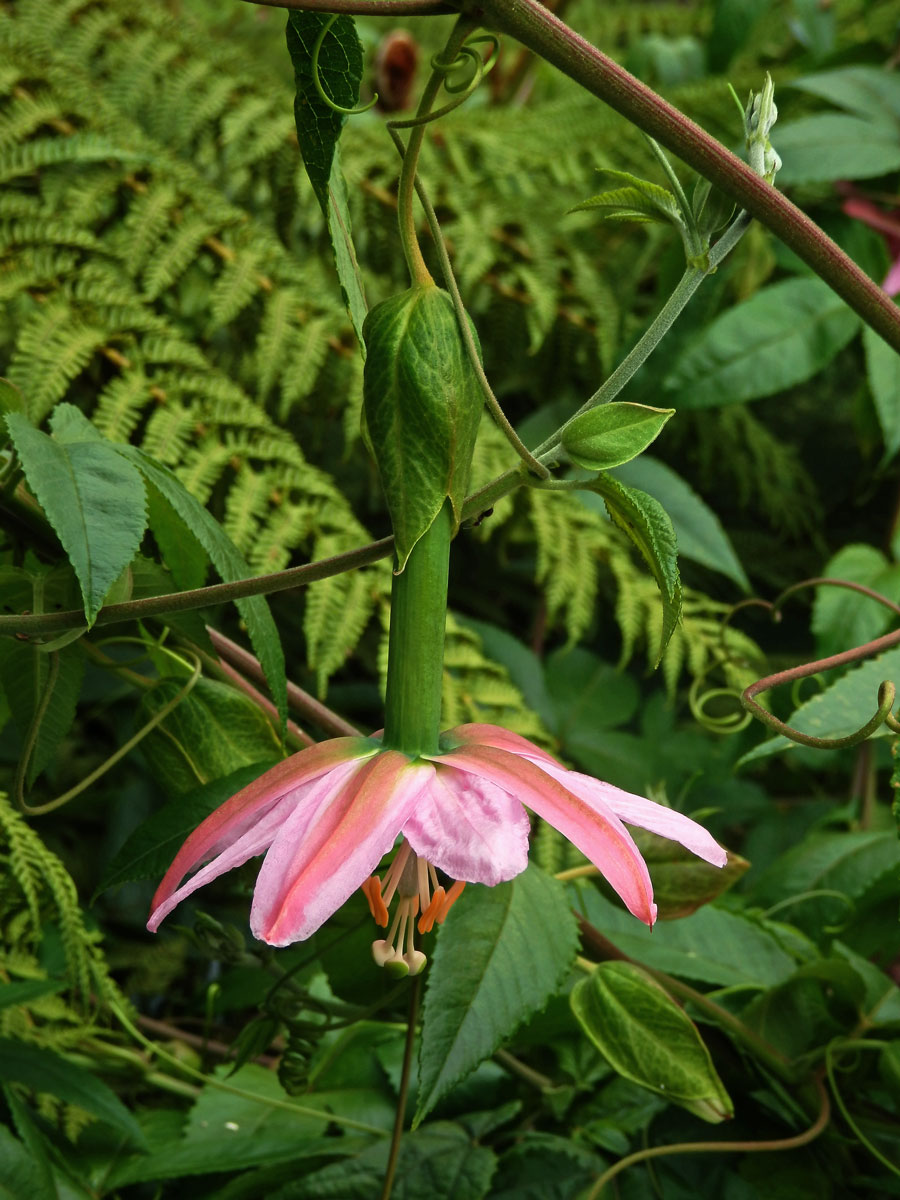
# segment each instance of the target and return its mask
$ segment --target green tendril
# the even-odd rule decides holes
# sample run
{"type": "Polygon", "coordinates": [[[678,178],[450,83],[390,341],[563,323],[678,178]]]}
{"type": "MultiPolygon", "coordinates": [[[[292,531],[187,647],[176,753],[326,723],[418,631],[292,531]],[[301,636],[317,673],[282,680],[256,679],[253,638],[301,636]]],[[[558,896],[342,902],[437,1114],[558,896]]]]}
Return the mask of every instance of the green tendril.
{"type": "Polygon", "coordinates": [[[321,80],[319,66],[319,54],[325,38],[340,14],[332,14],[323,26],[314,44],[311,61],[312,80],[316,91],[321,100],[332,110],[342,115],[349,116],[362,114],[370,110],[377,102],[379,98],[377,92],[367,104],[352,108],[341,106],[325,93],[321,80]]]}
{"type": "Polygon", "coordinates": [[[736,733],[747,727],[752,722],[752,716],[742,708],[740,693],[730,687],[716,687],[700,692],[704,676],[693,680],[688,697],[690,710],[695,720],[710,731],[718,733],[736,733]],[[727,698],[734,702],[735,708],[731,711],[716,715],[710,714],[707,710],[707,706],[712,700],[727,698]]]}
{"type": "Polygon", "coordinates": [[[449,64],[441,61],[439,55],[434,56],[431,61],[432,69],[438,74],[444,76],[443,87],[446,92],[454,96],[453,100],[431,112],[409,118],[388,121],[388,129],[400,129],[413,128],[426,125],[443,117],[464,103],[480,85],[484,77],[493,67],[496,60],[496,48],[490,57],[486,62],[479,53],[472,48],[472,44],[489,41],[497,48],[499,44],[497,37],[490,36],[474,39],[461,47],[455,59],[449,64]],[[474,62],[474,71],[471,77],[454,85],[450,81],[447,76],[461,65],[462,55],[474,62]]]}

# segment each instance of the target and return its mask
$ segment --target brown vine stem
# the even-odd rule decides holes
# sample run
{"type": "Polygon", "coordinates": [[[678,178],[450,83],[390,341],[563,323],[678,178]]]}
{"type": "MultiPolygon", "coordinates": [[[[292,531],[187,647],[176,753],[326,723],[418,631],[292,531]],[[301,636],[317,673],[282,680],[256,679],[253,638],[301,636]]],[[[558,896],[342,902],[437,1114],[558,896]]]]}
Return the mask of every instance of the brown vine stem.
{"type": "Polygon", "coordinates": [[[831,1105],[828,1093],[820,1077],[813,1078],[821,1106],[813,1124],[799,1134],[787,1138],[755,1141],[712,1141],[676,1144],[671,1146],[660,1146],[643,1149],[623,1158],[600,1176],[587,1196],[585,1200],[598,1200],[606,1185],[621,1172],[638,1163],[669,1155],[691,1153],[735,1153],[776,1152],[796,1149],[808,1144],[817,1138],[829,1124],[831,1113],[831,1105]]]}
{"type": "MultiPolygon", "coordinates": [[[[97,616],[95,627],[129,620],[198,609],[255,595],[276,593],[304,585],[373,563],[392,554],[394,538],[388,537],[342,554],[272,574],[212,585],[206,587],[105,606],[97,616]]],[[[37,635],[62,632],[85,625],[84,613],[78,610],[66,610],[54,613],[0,615],[0,636],[7,634],[37,635]]]]}
{"type": "MultiPolygon", "coordinates": [[[[361,736],[359,730],[297,685],[287,680],[287,694],[289,706],[314,723],[330,736],[361,736]]],[[[248,651],[208,625],[207,631],[214,648],[224,663],[229,664],[243,674],[265,685],[265,675],[259,661],[248,651]]]]}
{"type": "Polygon", "coordinates": [[[435,15],[458,12],[458,6],[448,3],[443,0],[248,0],[261,6],[305,11],[367,16],[400,16],[435,15]]]}
{"type": "Polygon", "coordinates": [[[462,9],[489,29],[511,35],[591,92],[702,174],[764,224],[812,268],[835,292],[895,349],[900,351],[900,309],[809,217],[723,145],[587,41],[536,0],[463,0],[462,9]]]}

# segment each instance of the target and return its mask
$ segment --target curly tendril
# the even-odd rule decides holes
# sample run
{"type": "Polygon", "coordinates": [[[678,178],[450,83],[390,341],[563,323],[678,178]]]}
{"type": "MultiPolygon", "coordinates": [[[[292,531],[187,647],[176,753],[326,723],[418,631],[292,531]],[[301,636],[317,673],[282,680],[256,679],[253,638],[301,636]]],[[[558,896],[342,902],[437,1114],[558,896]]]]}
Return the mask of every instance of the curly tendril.
{"type": "MultiPolygon", "coordinates": [[[[900,733],[900,721],[892,714],[897,690],[893,682],[886,680],[879,685],[876,712],[854,732],[842,737],[814,737],[793,728],[766,711],[755,699],[757,695],[777,686],[789,684],[796,688],[799,681],[818,677],[821,672],[855,663],[878,654],[900,643],[900,629],[852,649],[761,678],[745,689],[741,696],[741,702],[745,709],[775,732],[798,744],[820,749],[835,749],[851,747],[864,741],[885,724],[893,733],[900,733]]],[[[786,589],[772,602],[757,600],[742,601],[731,610],[723,624],[723,628],[740,608],[752,605],[765,608],[776,622],[781,619],[781,610],[786,600],[798,591],[809,587],[832,586],[851,590],[872,599],[900,615],[900,606],[877,591],[855,582],[827,577],[815,577],[799,582],[786,589]]]]}
{"type": "Polygon", "coordinates": [[[313,48],[311,60],[311,71],[313,84],[320,99],[332,110],[342,115],[349,116],[362,114],[370,110],[379,101],[377,92],[367,104],[352,108],[341,106],[325,93],[321,79],[319,64],[319,55],[326,36],[338,18],[339,14],[332,14],[325,23],[319,33],[313,48]]]}
{"type": "Polygon", "coordinates": [[[436,110],[409,118],[391,120],[388,124],[388,129],[404,129],[424,126],[445,116],[464,103],[475,91],[496,63],[500,40],[493,34],[471,39],[463,45],[452,61],[444,63],[437,54],[431,60],[432,69],[438,74],[444,76],[443,85],[445,91],[455,98],[436,110]],[[455,83],[451,82],[450,76],[464,64],[467,59],[475,66],[472,75],[455,83]],[[493,49],[486,60],[473,46],[485,42],[491,43],[493,49]]]}

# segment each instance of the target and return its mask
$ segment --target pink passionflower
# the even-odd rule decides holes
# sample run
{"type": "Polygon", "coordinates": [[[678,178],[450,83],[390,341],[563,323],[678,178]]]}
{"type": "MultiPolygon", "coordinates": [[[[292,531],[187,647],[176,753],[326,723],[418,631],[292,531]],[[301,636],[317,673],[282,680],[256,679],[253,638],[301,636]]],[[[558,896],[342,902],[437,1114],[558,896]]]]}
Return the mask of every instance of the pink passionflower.
{"type": "Polygon", "coordinates": [[[648,869],[624,822],[679,842],[699,857],[721,868],[727,855],[704,828],[682,814],[565,767],[528,740],[496,726],[468,724],[442,734],[439,753],[414,758],[384,747],[378,738],[352,737],[331,740],[299,752],[266,772],[205,819],[183,845],[154,895],[148,927],[152,932],[186,895],[266,850],[255,888],[249,922],[256,938],[281,947],[312,935],[359,887],[364,890],[377,923],[388,925],[388,905],[399,896],[391,932],[372,946],[376,961],[413,974],[422,969],[426,957],[412,945],[415,917],[422,933],[442,920],[466,882],[494,885],[516,877],[527,865],[530,826],[525,806],[555,827],[599,869],[635,916],[651,926],[657,916],[648,869]],[[402,842],[383,880],[372,874],[401,834],[402,842]],[[437,870],[456,882],[446,890],[438,881],[437,870]]]}

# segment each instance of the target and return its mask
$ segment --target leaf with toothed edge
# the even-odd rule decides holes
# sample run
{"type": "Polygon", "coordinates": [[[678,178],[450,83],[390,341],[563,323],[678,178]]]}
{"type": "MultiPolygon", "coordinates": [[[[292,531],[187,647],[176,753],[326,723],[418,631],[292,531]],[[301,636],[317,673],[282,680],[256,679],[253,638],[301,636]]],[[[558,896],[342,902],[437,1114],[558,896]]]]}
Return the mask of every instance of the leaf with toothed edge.
{"type": "Polygon", "coordinates": [[[563,886],[532,864],[515,879],[492,888],[469,886],[457,902],[440,931],[432,963],[427,974],[419,1059],[419,1100],[413,1123],[416,1127],[435,1104],[513,1034],[521,1022],[543,1007],[559,986],[573,963],[578,944],[577,927],[563,886]]]}

